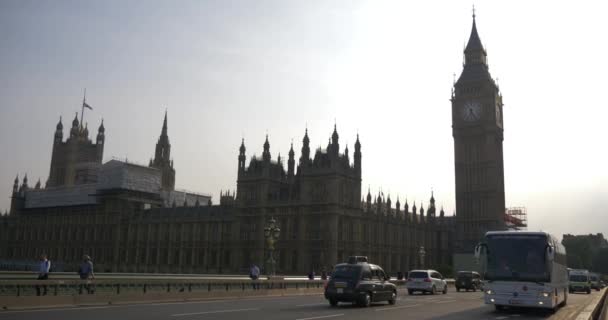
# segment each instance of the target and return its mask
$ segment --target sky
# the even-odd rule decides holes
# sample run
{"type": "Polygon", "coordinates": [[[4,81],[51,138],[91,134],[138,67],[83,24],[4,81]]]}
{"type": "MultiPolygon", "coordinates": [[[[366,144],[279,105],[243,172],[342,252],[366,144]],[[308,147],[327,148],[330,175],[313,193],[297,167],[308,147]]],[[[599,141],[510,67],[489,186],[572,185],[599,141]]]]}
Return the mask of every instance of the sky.
{"type": "Polygon", "coordinates": [[[166,109],[178,188],[212,194],[216,200],[221,190],[236,190],[238,147],[244,137],[248,157],[261,154],[265,137],[268,133],[272,156],[286,158],[292,140],[298,159],[306,127],[313,147],[325,146],[336,123],[342,149],[347,144],[352,152],[358,132],[362,146],[363,189],[390,194],[392,199],[427,205],[432,190],[438,203],[451,215],[455,207],[453,148],[450,95],[454,77],[462,71],[463,50],[471,30],[473,3],[480,37],[487,51],[491,75],[499,82],[504,102],[504,149],[506,206],[526,206],[530,229],[557,233],[608,233],[608,157],[605,120],[608,114],[605,94],[608,75],[607,4],[601,1],[333,1],[219,1],[20,1],[4,0],[0,2],[0,180],[0,210],[9,209],[13,179],[27,174],[31,185],[48,177],[54,128],[62,115],[66,137],[75,112],[80,111],[85,87],[92,110],[84,113],[93,139],[102,117],[106,131],[104,162],[114,157],[144,164],[152,157],[166,109]]]}

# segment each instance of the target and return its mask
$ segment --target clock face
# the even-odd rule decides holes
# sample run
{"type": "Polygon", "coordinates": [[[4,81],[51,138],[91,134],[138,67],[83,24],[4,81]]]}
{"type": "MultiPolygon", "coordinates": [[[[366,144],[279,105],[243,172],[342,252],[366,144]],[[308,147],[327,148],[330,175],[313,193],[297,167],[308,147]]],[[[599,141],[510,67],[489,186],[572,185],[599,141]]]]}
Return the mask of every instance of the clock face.
{"type": "Polygon", "coordinates": [[[479,120],[481,116],[481,106],[478,102],[474,101],[469,101],[465,102],[462,108],[461,113],[463,120],[468,121],[470,122],[479,120]]]}

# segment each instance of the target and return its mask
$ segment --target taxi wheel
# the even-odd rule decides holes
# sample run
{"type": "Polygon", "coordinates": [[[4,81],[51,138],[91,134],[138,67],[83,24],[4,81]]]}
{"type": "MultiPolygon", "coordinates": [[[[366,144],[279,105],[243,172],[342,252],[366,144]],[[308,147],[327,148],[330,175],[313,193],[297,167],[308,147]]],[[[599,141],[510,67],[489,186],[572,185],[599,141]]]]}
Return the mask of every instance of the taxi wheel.
{"type": "Polygon", "coordinates": [[[409,295],[413,295],[414,293],[414,291],[410,289],[409,288],[408,293],[409,295]]]}
{"type": "Polygon", "coordinates": [[[389,304],[392,305],[396,304],[397,296],[397,294],[394,290],[391,295],[391,297],[388,301],[389,304]]]}
{"type": "Polygon", "coordinates": [[[435,295],[437,293],[436,288],[437,287],[433,286],[430,293],[433,295],[435,295]]]}
{"type": "Polygon", "coordinates": [[[447,294],[447,285],[445,285],[443,290],[442,293],[443,294],[447,294]]]}
{"type": "Polygon", "coordinates": [[[371,304],[371,297],[369,293],[365,293],[365,294],[361,301],[360,302],[360,306],[365,307],[369,307],[371,304]]]}
{"type": "Polygon", "coordinates": [[[338,305],[338,301],[334,299],[330,299],[329,302],[332,307],[336,307],[338,305]]]}

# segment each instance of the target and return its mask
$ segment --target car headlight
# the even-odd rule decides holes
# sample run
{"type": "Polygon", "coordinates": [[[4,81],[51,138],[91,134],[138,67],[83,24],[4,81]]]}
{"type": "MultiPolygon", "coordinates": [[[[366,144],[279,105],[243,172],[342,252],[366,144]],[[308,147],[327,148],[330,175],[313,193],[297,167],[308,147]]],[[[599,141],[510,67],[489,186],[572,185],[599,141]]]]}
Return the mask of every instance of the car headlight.
{"type": "Polygon", "coordinates": [[[494,291],[492,290],[488,290],[487,289],[486,294],[491,295],[495,294],[494,293],[494,291]]]}
{"type": "Polygon", "coordinates": [[[551,296],[551,292],[539,292],[539,297],[544,297],[546,298],[551,296]]]}

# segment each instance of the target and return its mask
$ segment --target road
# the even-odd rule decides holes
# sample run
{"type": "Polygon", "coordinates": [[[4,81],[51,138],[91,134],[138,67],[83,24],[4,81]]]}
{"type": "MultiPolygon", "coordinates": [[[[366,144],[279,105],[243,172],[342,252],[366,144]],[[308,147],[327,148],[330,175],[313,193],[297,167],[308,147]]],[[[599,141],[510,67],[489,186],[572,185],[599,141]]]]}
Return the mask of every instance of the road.
{"type": "Polygon", "coordinates": [[[573,319],[582,307],[599,293],[570,295],[568,305],[554,314],[537,310],[520,309],[496,312],[493,307],[484,305],[482,301],[482,292],[450,292],[446,295],[419,295],[409,296],[401,291],[396,305],[392,306],[385,303],[374,304],[369,308],[361,308],[348,304],[341,304],[337,307],[330,307],[322,295],[254,298],[190,302],[129,305],[111,305],[69,308],[61,308],[15,311],[0,311],[0,320],[18,319],[23,320],[55,319],[72,320],[118,320],[127,319],[164,320],[230,320],[241,319],[281,320],[349,319],[437,319],[448,320],[465,319],[469,320],[482,319],[502,320],[511,319],[549,319],[554,320],[573,319]]]}

